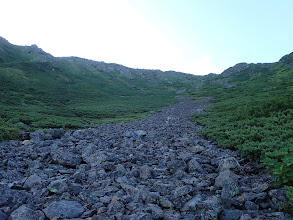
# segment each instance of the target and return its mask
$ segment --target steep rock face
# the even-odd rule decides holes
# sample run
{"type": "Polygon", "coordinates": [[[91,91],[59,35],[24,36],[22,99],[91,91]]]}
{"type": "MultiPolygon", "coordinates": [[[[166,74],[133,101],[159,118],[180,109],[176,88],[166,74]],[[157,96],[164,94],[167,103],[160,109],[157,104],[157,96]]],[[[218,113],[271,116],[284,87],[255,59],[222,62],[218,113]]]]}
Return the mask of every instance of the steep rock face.
{"type": "Polygon", "coordinates": [[[293,219],[279,212],[273,212],[285,198],[283,190],[276,189],[272,190],[271,177],[265,174],[252,163],[239,157],[238,153],[220,148],[217,144],[200,137],[194,132],[201,128],[188,120],[190,115],[202,111],[208,104],[195,101],[182,101],[159,112],[148,118],[129,123],[107,124],[94,128],[71,131],[53,130],[47,134],[36,132],[26,136],[31,138],[26,145],[21,141],[8,141],[0,143],[0,179],[0,214],[15,219],[25,216],[32,216],[36,219],[44,219],[44,215],[50,219],[66,219],[70,218],[87,219],[152,219],[232,219],[236,216],[243,219],[247,218],[262,219],[293,219]]]}

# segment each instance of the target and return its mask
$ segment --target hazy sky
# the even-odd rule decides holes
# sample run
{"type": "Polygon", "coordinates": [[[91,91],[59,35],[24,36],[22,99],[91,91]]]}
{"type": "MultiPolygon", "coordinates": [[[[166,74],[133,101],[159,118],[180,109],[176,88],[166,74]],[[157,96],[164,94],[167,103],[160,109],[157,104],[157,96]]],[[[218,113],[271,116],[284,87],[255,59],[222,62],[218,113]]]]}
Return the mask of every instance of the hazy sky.
{"type": "Polygon", "coordinates": [[[129,67],[150,69],[173,70],[201,75],[211,73],[220,73],[225,69],[239,62],[274,62],[278,60],[284,55],[293,51],[293,0],[287,0],[133,0],[0,0],[0,35],[14,44],[21,45],[37,44],[39,47],[55,56],[75,56],[100,61],[118,63],[129,67]]]}

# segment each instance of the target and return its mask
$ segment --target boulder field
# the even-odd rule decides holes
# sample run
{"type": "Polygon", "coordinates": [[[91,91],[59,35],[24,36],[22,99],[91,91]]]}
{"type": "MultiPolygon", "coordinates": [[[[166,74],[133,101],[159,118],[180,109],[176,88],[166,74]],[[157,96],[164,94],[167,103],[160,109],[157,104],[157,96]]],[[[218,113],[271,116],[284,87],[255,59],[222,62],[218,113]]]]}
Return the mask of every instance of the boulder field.
{"type": "Polygon", "coordinates": [[[206,220],[220,219],[225,220],[276,219],[293,219],[279,210],[280,205],[287,202],[283,189],[275,189],[272,185],[272,178],[259,168],[255,162],[242,158],[235,152],[227,149],[223,149],[213,142],[195,134],[201,127],[188,120],[192,114],[199,113],[208,105],[206,101],[191,101],[184,99],[179,102],[147,118],[128,123],[104,124],[97,127],[71,131],[65,131],[61,129],[52,129],[46,134],[41,131],[23,134],[22,140],[0,142],[0,220],[8,220],[83,219],[102,220],[106,219],[125,220],[140,220],[157,219],[174,220],[178,219],[191,220],[201,219],[206,220]]]}

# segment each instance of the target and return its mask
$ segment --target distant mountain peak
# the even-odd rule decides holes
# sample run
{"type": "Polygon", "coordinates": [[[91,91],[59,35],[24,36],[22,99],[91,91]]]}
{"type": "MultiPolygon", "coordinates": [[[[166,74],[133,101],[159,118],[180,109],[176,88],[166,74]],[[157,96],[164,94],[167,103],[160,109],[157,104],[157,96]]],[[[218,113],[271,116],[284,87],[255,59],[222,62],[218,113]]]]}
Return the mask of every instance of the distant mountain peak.
{"type": "Polygon", "coordinates": [[[293,52],[291,53],[286,55],[282,57],[279,61],[281,63],[282,63],[287,67],[292,67],[293,65],[293,52]]]}
{"type": "Polygon", "coordinates": [[[9,43],[9,41],[4,38],[0,36],[0,41],[3,41],[9,43]]]}

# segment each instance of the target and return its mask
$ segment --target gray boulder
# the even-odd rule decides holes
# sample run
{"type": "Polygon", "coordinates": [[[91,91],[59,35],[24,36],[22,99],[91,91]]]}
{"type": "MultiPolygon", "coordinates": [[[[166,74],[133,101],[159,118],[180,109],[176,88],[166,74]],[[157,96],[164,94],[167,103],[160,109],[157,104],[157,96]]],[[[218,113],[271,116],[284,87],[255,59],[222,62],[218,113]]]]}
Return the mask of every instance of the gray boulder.
{"type": "Polygon", "coordinates": [[[76,166],[81,164],[81,157],[79,155],[75,154],[65,151],[61,152],[56,152],[52,154],[52,157],[53,161],[64,166],[66,166],[70,167],[75,168],[76,166]]]}
{"type": "Polygon", "coordinates": [[[236,175],[231,171],[229,170],[224,170],[226,171],[222,171],[215,180],[215,182],[214,186],[217,188],[221,188],[223,187],[225,183],[230,182],[232,182],[236,184],[238,183],[238,179],[236,175]]]}
{"type": "Polygon", "coordinates": [[[230,169],[230,170],[239,171],[240,169],[241,168],[239,163],[238,160],[233,157],[228,157],[230,158],[226,158],[220,161],[218,169],[219,169],[219,173],[220,172],[230,169]]]}
{"type": "Polygon", "coordinates": [[[45,218],[45,216],[43,212],[39,211],[35,211],[29,208],[25,205],[22,205],[14,211],[12,212],[9,218],[9,220],[44,220],[45,218]]]}
{"type": "Polygon", "coordinates": [[[32,188],[38,184],[40,184],[42,180],[41,177],[40,177],[36,174],[34,174],[32,175],[26,179],[26,181],[24,183],[23,187],[27,189],[31,189],[32,188]]]}

